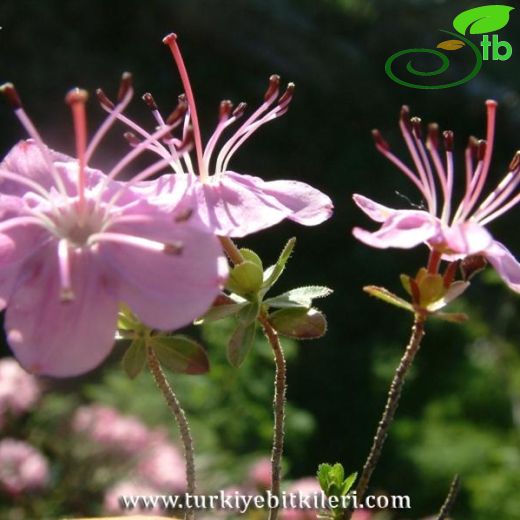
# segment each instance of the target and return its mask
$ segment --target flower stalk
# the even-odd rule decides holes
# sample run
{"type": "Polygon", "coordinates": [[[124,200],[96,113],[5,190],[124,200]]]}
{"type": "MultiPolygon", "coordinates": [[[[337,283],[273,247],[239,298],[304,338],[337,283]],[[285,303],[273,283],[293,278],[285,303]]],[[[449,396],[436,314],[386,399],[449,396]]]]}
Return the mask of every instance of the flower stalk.
{"type": "MultiPolygon", "coordinates": [[[[189,425],[186,415],[173,389],[169,383],[161,367],[158,359],[152,348],[147,347],[147,359],[149,368],[158,387],[166,400],[167,404],[173,415],[179,429],[181,439],[183,446],[186,464],[186,489],[189,494],[195,495],[196,489],[196,484],[194,454],[194,447],[189,425]]],[[[185,520],[193,520],[195,516],[193,509],[185,512],[185,520]]]]}
{"type": "Polygon", "coordinates": [[[448,518],[450,514],[456,499],[460,490],[460,479],[458,475],[455,475],[450,486],[448,493],[444,502],[435,520],[444,520],[448,518]]]}

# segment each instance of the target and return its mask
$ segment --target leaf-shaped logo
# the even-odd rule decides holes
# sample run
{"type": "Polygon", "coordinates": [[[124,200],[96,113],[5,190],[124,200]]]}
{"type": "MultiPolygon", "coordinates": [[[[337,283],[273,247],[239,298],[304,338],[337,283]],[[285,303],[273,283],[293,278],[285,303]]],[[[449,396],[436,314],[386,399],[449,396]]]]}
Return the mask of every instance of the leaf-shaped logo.
{"type": "Polygon", "coordinates": [[[451,40],[446,40],[442,42],[438,43],[436,47],[444,50],[450,51],[454,51],[459,49],[466,45],[463,41],[457,39],[453,39],[451,40]]]}
{"type": "Polygon", "coordinates": [[[506,26],[509,21],[510,13],[515,7],[505,5],[488,5],[467,10],[461,13],[454,19],[453,24],[454,28],[461,34],[465,35],[469,30],[469,34],[483,34],[497,31],[506,26]]]}

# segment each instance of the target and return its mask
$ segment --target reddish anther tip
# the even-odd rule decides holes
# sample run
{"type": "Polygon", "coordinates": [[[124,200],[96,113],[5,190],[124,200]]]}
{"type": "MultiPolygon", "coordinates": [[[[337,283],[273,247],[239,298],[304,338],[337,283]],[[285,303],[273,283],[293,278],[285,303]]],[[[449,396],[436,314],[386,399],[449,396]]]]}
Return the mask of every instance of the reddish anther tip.
{"type": "Polygon", "coordinates": [[[233,105],[231,101],[229,100],[222,100],[220,104],[219,111],[219,119],[223,120],[224,119],[228,119],[233,109],[233,105]]]}
{"type": "Polygon", "coordinates": [[[417,117],[412,117],[410,121],[412,127],[412,131],[414,135],[417,139],[422,139],[422,122],[421,118],[417,117]]]}
{"type": "Polygon", "coordinates": [[[400,115],[400,120],[405,124],[406,128],[410,129],[411,128],[410,117],[410,110],[409,106],[405,105],[404,104],[401,108],[400,115]]]}
{"type": "Polygon", "coordinates": [[[489,99],[485,102],[487,107],[491,107],[496,108],[498,106],[498,102],[496,100],[492,99],[489,99]]]}
{"type": "Polygon", "coordinates": [[[445,150],[449,152],[453,151],[454,145],[454,135],[453,131],[449,130],[443,132],[444,144],[445,150]]]}
{"type": "Polygon", "coordinates": [[[176,42],[177,38],[177,34],[175,33],[171,33],[169,34],[163,38],[162,42],[167,45],[171,45],[172,43],[176,42]]]}
{"type": "Polygon", "coordinates": [[[166,123],[169,125],[173,125],[182,118],[188,109],[188,105],[185,99],[181,99],[181,96],[179,96],[179,102],[177,106],[166,119],[166,123]]]}
{"type": "Polygon", "coordinates": [[[20,98],[13,84],[11,83],[6,83],[0,86],[0,91],[6,98],[11,107],[15,110],[22,108],[22,103],[20,98]]]}
{"type": "Polygon", "coordinates": [[[513,157],[509,165],[509,171],[513,171],[512,172],[516,171],[520,169],[520,151],[517,151],[513,157]]]}
{"type": "Polygon", "coordinates": [[[477,153],[477,157],[478,161],[480,161],[484,160],[485,154],[486,154],[487,142],[484,140],[479,140],[478,142],[477,153]]]}
{"type": "Polygon", "coordinates": [[[276,94],[279,88],[280,80],[280,76],[275,74],[274,74],[270,76],[269,81],[269,85],[264,95],[264,100],[266,101],[276,94]]]}
{"type": "Polygon", "coordinates": [[[110,110],[114,109],[115,106],[113,102],[109,99],[101,88],[96,89],[96,95],[99,102],[101,106],[110,110]]]}
{"type": "Polygon", "coordinates": [[[247,104],[244,102],[240,102],[234,110],[232,115],[236,118],[238,118],[242,116],[245,111],[247,107],[247,104]]]}
{"type": "Polygon", "coordinates": [[[372,136],[373,136],[376,147],[384,151],[389,151],[390,147],[388,143],[382,136],[379,130],[377,129],[373,129],[372,132],[372,136]]]}
{"type": "Polygon", "coordinates": [[[131,72],[124,72],[121,78],[117,98],[118,102],[122,101],[132,87],[133,82],[133,78],[131,72]]]}
{"type": "Polygon", "coordinates": [[[159,110],[158,109],[158,107],[152,95],[153,94],[146,92],[142,97],[143,100],[148,107],[149,108],[153,111],[159,110]]]}
{"type": "Polygon", "coordinates": [[[141,142],[133,132],[128,131],[123,134],[124,137],[131,146],[136,146],[140,144],[140,142],[141,142]]]}
{"type": "Polygon", "coordinates": [[[79,88],[75,88],[71,90],[66,94],[65,100],[67,104],[72,105],[78,103],[85,104],[88,99],[88,92],[85,90],[79,88]]]}
{"type": "Polygon", "coordinates": [[[169,255],[178,255],[182,254],[183,250],[183,244],[179,242],[177,243],[168,243],[164,244],[164,252],[169,255]]]}
{"type": "Polygon", "coordinates": [[[428,125],[428,134],[427,138],[429,143],[430,143],[433,148],[437,149],[439,145],[439,128],[438,124],[434,123],[432,123],[428,125]]]}
{"type": "Polygon", "coordinates": [[[295,84],[291,82],[287,85],[285,92],[282,95],[279,100],[279,105],[284,105],[290,103],[294,94],[295,88],[295,84]]]}

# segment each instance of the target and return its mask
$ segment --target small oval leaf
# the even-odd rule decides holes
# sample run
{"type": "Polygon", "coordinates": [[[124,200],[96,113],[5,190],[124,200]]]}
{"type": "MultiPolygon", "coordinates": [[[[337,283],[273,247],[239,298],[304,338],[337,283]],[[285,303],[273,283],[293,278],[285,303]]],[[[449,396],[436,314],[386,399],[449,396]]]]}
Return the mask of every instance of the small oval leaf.
{"type": "Polygon", "coordinates": [[[469,28],[469,34],[483,34],[497,31],[506,26],[509,21],[510,12],[515,8],[507,5],[489,5],[478,7],[464,11],[457,16],[453,22],[454,28],[461,34],[467,34],[469,28]]]}
{"type": "Polygon", "coordinates": [[[269,321],[276,331],[282,335],[293,338],[302,340],[309,339],[316,339],[323,336],[326,332],[327,328],[327,322],[325,316],[319,311],[315,309],[295,308],[288,308],[276,311],[269,316],[269,321]]]}
{"type": "Polygon", "coordinates": [[[162,365],[174,372],[194,375],[199,374],[203,374],[209,371],[209,361],[205,350],[195,341],[185,336],[179,335],[174,336],[154,336],[149,339],[149,345],[154,351],[162,365]]]}
{"type": "Polygon", "coordinates": [[[134,379],[140,373],[144,366],[146,361],[146,352],[144,340],[143,338],[134,339],[123,356],[122,362],[123,368],[130,379],[134,379]]]}
{"type": "Polygon", "coordinates": [[[239,323],[229,340],[227,353],[229,362],[233,367],[238,368],[243,363],[253,344],[256,334],[256,322],[254,321],[249,324],[239,323]]]}
{"type": "Polygon", "coordinates": [[[466,45],[465,44],[464,42],[460,40],[453,39],[451,40],[446,40],[437,44],[437,48],[438,48],[449,51],[454,51],[459,49],[466,45]]]}
{"type": "Polygon", "coordinates": [[[408,302],[383,287],[373,286],[366,286],[362,289],[370,295],[395,306],[402,308],[411,312],[415,312],[413,306],[408,302]]]}

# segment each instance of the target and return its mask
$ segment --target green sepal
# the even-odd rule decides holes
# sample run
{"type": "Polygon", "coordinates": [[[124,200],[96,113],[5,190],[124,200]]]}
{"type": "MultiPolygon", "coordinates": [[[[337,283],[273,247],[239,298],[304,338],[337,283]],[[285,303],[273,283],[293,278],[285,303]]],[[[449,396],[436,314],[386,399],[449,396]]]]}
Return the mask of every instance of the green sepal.
{"type": "Polygon", "coordinates": [[[194,375],[207,373],[209,370],[209,361],[205,350],[202,346],[192,339],[182,335],[168,336],[157,335],[149,337],[148,346],[153,349],[162,366],[167,368],[174,372],[194,375]]]}
{"type": "Polygon", "coordinates": [[[385,288],[376,286],[366,286],[362,288],[368,294],[394,306],[404,309],[410,312],[415,313],[413,306],[408,302],[389,291],[385,288]]]}
{"type": "Polygon", "coordinates": [[[262,287],[267,290],[274,285],[279,278],[283,272],[288,261],[294,249],[296,242],[296,238],[293,237],[287,242],[282,251],[275,265],[268,267],[263,274],[263,283],[262,287]]]}
{"type": "Polygon", "coordinates": [[[327,327],[327,322],[325,316],[319,311],[313,308],[309,309],[305,308],[287,308],[276,311],[269,315],[269,321],[275,330],[280,334],[291,338],[303,340],[308,339],[316,339],[321,337],[326,333],[327,327]]]}
{"type": "Polygon", "coordinates": [[[243,262],[234,266],[231,270],[226,288],[231,292],[244,296],[255,295],[263,285],[263,273],[261,268],[257,264],[249,260],[243,262]]]}
{"type": "Polygon", "coordinates": [[[144,367],[146,362],[146,353],[145,340],[141,337],[136,337],[131,343],[127,349],[122,359],[122,365],[125,372],[131,380],[137,377],[144,367]]]}
{"type": "Polygon", "coordinates": [[[239,250],[241,254],[245,261],[250,261],[254,263],[263,271],[263,263],[260,257],[253,250],[246,248],[242,248],[239,250]]]}
{"type": "Polygon", "coordinates": [[[333,291],[327,287],[321,286],[304,286],[291,290],[272,298],[267,299],[263,302],[268,306],[276,308],[311,308],[314,299],[323,298],[329,296],[333,291]]]}
{"type": "Polygon", "coordinates": [[[215,321],[225,318],[232,315],[237,315],[242,309],[248,305],[247,301],[239,303],[234,303],[217,305],[209,309],[196,323],[197,324],[215,321]]]}
{"type": "Polygon", "coordinates": [[[240,367],[246,358],[248,353],[250,351],[256,335],[256,321],[247,324],[239,322],[230,339],[228,345],[227,353],[228,359],[231,365],[236,368],[240,367]]]}

